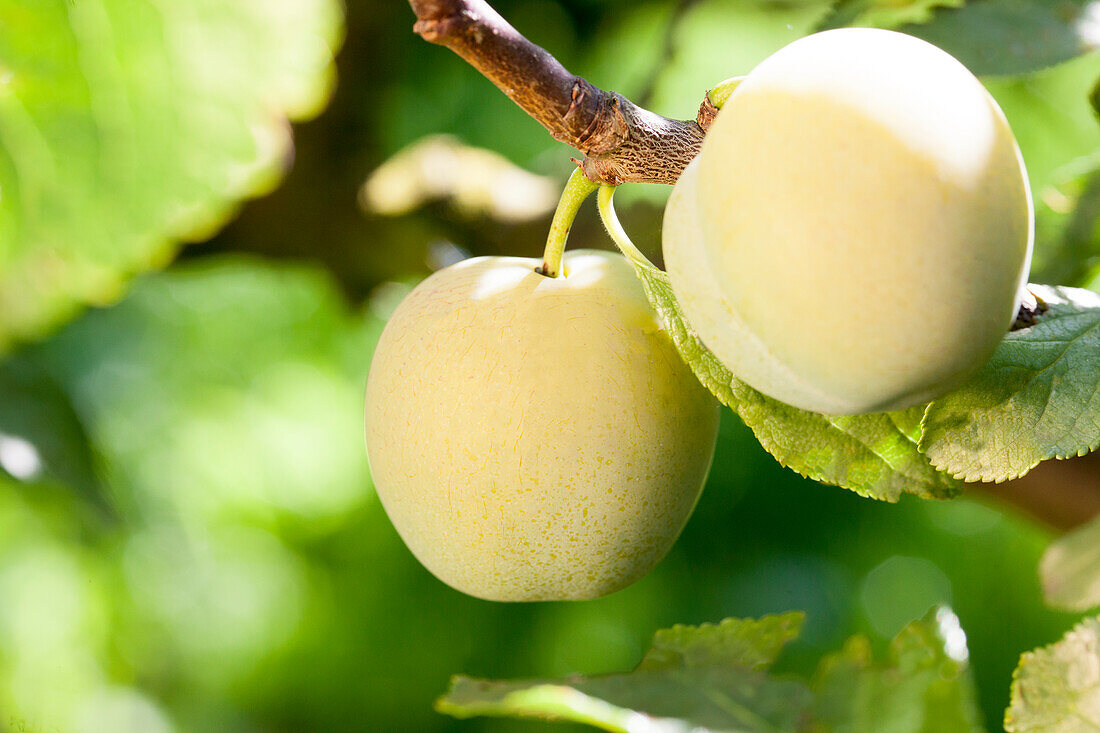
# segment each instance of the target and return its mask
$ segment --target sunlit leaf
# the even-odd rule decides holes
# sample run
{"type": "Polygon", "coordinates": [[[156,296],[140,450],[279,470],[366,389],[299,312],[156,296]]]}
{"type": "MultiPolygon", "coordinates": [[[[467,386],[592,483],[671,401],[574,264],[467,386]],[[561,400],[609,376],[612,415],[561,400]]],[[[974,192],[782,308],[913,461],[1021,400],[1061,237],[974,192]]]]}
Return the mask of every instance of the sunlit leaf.
{"type": "Polygon", "coordinates": [[[280,175],[291,143],[286,118],[300,119],[315,113],[327,95],[332,75],[332,57],[340,31],[340,4],[334,0],[220,2],[216,0],[106,0],[94,2],[0,0],[0,119],[0,351],[14,340],[35,337],[86,304],[117,300],[128,275],[167,262],[179,241],[201,238],[221,226],[241,199],[270,190],[280,175]]]}
{"type": "MultiPolygon", "coordinates": [[[[114,542],[124,560],[119,576],[125,581],[113,598],[143,632],[127,642],[128,653],[158,668],[175,685],[195,691],[187,676],[202,669],[202,685],[222,695],[292,637],[305,614],[309,587],[304,563],[282,535],[291,527],[321,534],[374,501],[362,439],[362,390],[380,322],[353,313],[331,277],[314,268],[275,266],[251,259],[210,257],[138,278],[124,300],[108,309],[90,311],[45,342],[20,355],[63,387],[102,461],[111,506],[126,523],[114,542]]],[[[0,660],[8,651],[0,637],[0,660]]]]}
{"type": "Polygon", "coordinates": [[[885,663],[875,663],[868,640],[859,636],[849,639],[841,651],[824,659],[817,672],[814,688],[818,696],[818,715],[824,729],[857,733],[877,733],[884,730],[918,733],[949,731],[953,733],[977,733],[983,730],[975,701],[975,691],[969,671],[965,636],[954,613],[944,607],[932,610],[922,621],[910,623],[892,642],[885,663]]]}
{"type": "Polygon", "coordinates": [[[369,212],[398,217],[434,200],[445,200],[466,216],[486,216],[506,222],[526,221],[547,215],[554,210],[562,184],[554,178],[533,174],[491,151],[466,145],[452,137],[436,135],[425,138],[400,151],[372,172],[360,190],[360,202],[369,212]]]}
{"type": "Polygon", "coordinates": [[[1082,622],[1056,643],[1023,654],[1014,675],[1010,705],[1005,715],[1005,729],[1011,733],[1093,733],[1100,730],[1100,618],[1091,618],[1082,622]]]}
{"type": "Polygon", "coordinates": [[[694,118],[705,91],[724,79],[746,74],[761,61],[784,46],[813,31],[830,10],[830,3],[813,0],[792,3],[744,2],[737,0],[704,0],[689,7],[682,16],[673,36],[673,51],[668,63],[662,69],[655,88],[652,103],[655,110],[666,115],[682,118],[694,118]]]}
{"type": "Polygon", "coordinates": [[[1046,601],[1056,607],[1076,611],[1085,611],[1100,606],[1100,516],[1055,541],[1044,553],[1040,566],[1040,574],[1046,601]]]}
{"type": "Polygon", "coordinates": [[[810,703],[809,690],[799,682],[771,677],[764,673],[784,644],[798,635],[802,620],[799,613],[753,620],[727,619],[717,626],[679,627],[659,632],[652,648],[637,669],[628,673],[553,681],[527,680],[502,683],[456,676],[448,693],[437,702],[437,710],[456,716],[504,715],[572,720],[615,731],[634,731],[645,722],[654,731],[684,733],[694,730],[715,731],[797,731],[800,718],[810,703]]]}
{"type": "Polygon", "coordinates": [[[111,470],[115,496],[157,516],[167,508],[187,516],[216,516],[226,512],[265,517],[274,512],[320,517],[341,512],[363,500],[370,483],[361,438],[361,392],[378,323],[352,316],[335,284],[320,271],[303,268],[273,267],[239,259],[206,259],[191,265],[140,279],[126,299],[111,309],[90,312],[34,351],[35,358],[69,393],[85,427],[111,470]],[[187,470],[166,471],[165,466],[182,466],[187,470]]]}
{"type": "MultiPolygon", "coordinates": [[[[41,733],[76,730],[86,704],[101,691],[108,671],[108,661],[98,653],[107,643],[108,627],[103,622],[113,610],[113,587],[102,529],[77,503],[49,483],[17,482],[0,473],[0,696],[4,708],[0,718],[0,729],[41,733]]],[[[119,683],[117,689],[138,692],[119,683]]]]}
{"type": "Polygon", "coordinates": [[[1002,481],[1023,475],[1042,460],[1078,456],[1100,447],[1100,319],[1100,294],[1085,290],[1032,285],[1031,290],[1048,308],[1034,326],[1008,333],[990,361],[967,385],[933,402],[925,415],[920,447],[936,467],[966,481],[1002,481]]]}
{"type": "Polygon", "coordinates": [[[791,676],[772,675],[767,670],[784,645],[797,637],[801,627],[800,614],[765,617],[759,620],[727,619],[718,625],[682,626],[658,632],[652,649],[633,672],[556,680],[489,681],[460,676],[453,679],[450,691],[436,703],[439,711],[462,718],[483,715],[542,718],[580,722],[613,731],[659,731],[663,733],[770,733],[790,731],[877,733],[887,729],[895,733],[967,732],[979,730],[964,636],[953,613],[944,607],[907,626],[893,642],[885,661],[874,661],[867,638],[851,637],[841,651],[823,659],[811,685],[791,676]]]}

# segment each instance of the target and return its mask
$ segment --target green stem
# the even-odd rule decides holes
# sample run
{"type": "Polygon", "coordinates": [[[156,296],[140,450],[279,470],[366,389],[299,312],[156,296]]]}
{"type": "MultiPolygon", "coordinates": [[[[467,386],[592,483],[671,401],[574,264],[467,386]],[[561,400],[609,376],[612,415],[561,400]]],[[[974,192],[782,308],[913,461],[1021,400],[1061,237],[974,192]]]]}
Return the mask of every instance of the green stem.
{"type": "Polygon", "coordinates": [[[721,109],[736,88],[745,77],[732,77],[723,81],[707,92],[707,96],[710,101],[716,108],[721,109]]]}
{"type": "Polygon", "coordinates": [[[608,185],[601,185],[598,196],[598,208],[601,219],[609,235],[627,259],[636,262],[652,265],[642,252],[634,245],[618,218],[613,203],[613,198],[616,187],[608,185]]]}
{"type": "Polygon", "coordinates": [[[597,189],[600,184],[590,181],[578,166],[573,172],[566,184],[553,217],[544,252],[543,265],[537,271],[548,277],[557,277],[562,271],[561,263],[568,235],[579,208],[588,195],[597,189]]]}

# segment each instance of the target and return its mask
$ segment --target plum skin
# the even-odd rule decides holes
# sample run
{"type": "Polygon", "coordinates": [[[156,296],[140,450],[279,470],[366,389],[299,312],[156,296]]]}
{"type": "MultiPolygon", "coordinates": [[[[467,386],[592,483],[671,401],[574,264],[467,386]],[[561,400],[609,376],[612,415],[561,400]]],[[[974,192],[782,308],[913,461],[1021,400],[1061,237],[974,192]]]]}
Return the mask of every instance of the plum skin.
{"type": "Polygon", "coordinates": [[[931,400],[962,384],[986,363],[1009,328],[1018,309],[1030,263],[1033,234],[1032,206],[1026,171],[1010,127],[995,102],[968,69],[935,46],[897,32],[862,28],[828,31],[797,40],[761,63],[737,86],[710,128],[700,153],[678,180],[665,212],[663,247],[671,283],[689,321],[702,340],[735,375],[771,397],[818,413],[855,414],[903,408],[931,400]]]}
{"type": "Polygon", "coordinates": [[[377,493],[394,526],[414,555],[439,579],[470,596],[499,601],[583,600],[613,592],[641,578],[664,556],[681,531],[697,501],[714,454],[720,406],[684,364],[650,306],[630,265],[618,254],[582,250],[565,253],[565,276],[550,279],[535,272],[538,260],[482,256],[434,273],[403,300],[384,329],[372,361],[366,395],[366,444],[377,493]]]}

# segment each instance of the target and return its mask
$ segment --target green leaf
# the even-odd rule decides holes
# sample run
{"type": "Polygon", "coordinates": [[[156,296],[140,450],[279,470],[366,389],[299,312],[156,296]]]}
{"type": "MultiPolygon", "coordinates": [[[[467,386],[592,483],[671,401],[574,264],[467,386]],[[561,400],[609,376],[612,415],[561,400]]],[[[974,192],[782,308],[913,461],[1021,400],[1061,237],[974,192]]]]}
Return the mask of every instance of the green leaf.
{"type": "Polygon", "coordinates": [[[764,672],[784,645],[799,634],[803,615],[793,613],[754,620],[727,619],[717,625],[681,626],[658,632],[652,649],[634,672],[554,681],[526,680],[499,682],[456,676],[448,693],[437,702],[437,710],[458,717],[493,715],[573,720],[615,731],[634,730],[643,719],[654,731],[687,733],[696,727],[711,731],[796,731],[800,713],[809,706],[809,690],[799,682],[770,678],[764,672]]]}
{"type": "Polygon", "coordinates": [[[1043,234],[1044,238],[1041,247],[1037,239],[1031,276],[1038,272],[1042,273],[1042,279],[1074,286],[1088,285],[1091,271],[1100,261],[1100,166],[1100,155],[1094,154],[1080,164],[1089,166],[1087,170],[1046,191],[1051,203],[1042,202],[1036,213],[1036,236],[1043,234]],[[1061,209],[1055,210],[1051,204],[1058,205],[1061,209]]]}
{"type": "Polygon", "coordinates": [[[842,730],[848,733],[917,732],[936,733],[943,731],[981,731],[973,684],[968,669],[965,636],[954,613],[944,606],[932,611],[921,621],[911,623],[892,641],[885,664],[874,664],[868,639],[860,636],[850,638],[840,652],[822,660],[815,678],[814,690],[818,697],[817,716],[827,730],[842,730]]]}
{"type": "Polygon", "coordinates": [[[102,0],[95,2],[0,0],[0,28],[19,30],[0,35],[0,351],[14,341],[35,337],[87,304],[115,301],[130,274],[163,264],[174,254],[178,241],[205,237],[219,227],[243,198],[270,190],[280,178],[291,143],[286,118],[300,119],[317,112],[332,84],[332,55],[342,28],[337,0],[231,3],[214,0],[102,0]]]}
{"type": "Polygon", "coordinates": [[[820,30],[850,26],[865,26],[892,29],[905,24],[918,24],[930,21],[936,8],[946,8],[961,7],[966,0],[841,0],[834,7],[832,13],[820,26],[820,30]]]}
{"type": "Polygon", "coordinates": [[[93,455],[86,432],[67,395],[56,382],[33,363],[19,358],[0,362],[0,476],[4,472],[26,483],[45,479],[77,492],[101,508],[104,504],[104,491],[96,472],[93,455]]]}
{"type": "Polygon", "coordinates": [[[638,669],[652,670],[730,665],[740,666],[755,670],[767,669],[776,660],[784,647],[799,636],[804,619],[801,613],[789,613],[757,619],[726,619],[717,624],[703,624],[699,626],[677,625],[656,633],[650,650],[639,665],[638,669]]]}
{"type": "Polygon", "coordinates": [[[746,386],[749,395],[737,406],[737,411],[762,444],[781,464],[815,480],[848,488],[863,496],[888,501],[897,501],[904,492],[927,498],[949,498],[958,494],[961,488],[951,477],[935,469],[919,451],[916,443],[901,430],[888,413],[847,416],[829,416],[798,409],[768,397],[746,386]]]}
{"type": "Polygon", "coordinates": [[[852,733],[929,733],[979,730],[972,686],[966,662],[965,638],[953,613],[943,607],[905,628],[893,642],[884,663],[874,662],[866,638],[853,636],[840,652],[823,659],[811,685],[792,677],[770,674],[768,669],[784,646],[799,635],[802,614],[792,613],[755,620],[726,619],[718,625],[682,626],[659,632],[643,662],[632,672],[590,677],[578,676],[561,680],[486,681],[462,676],[454,677],[450,690],[437,703],[437,710],[460,718],[484,715],[543,718],[579,722],[613,731],[650,730],[673,733],[733,731],[846,731],[852,733]]]}
{"type": "Polygon", "coordinates": [[[1072,59],[1095,48],[1086,12],[1088,4],[1085,0],[1064,0],[1058,3],[1047,0],[972,0],[961,7],[939,9],[928,23],[902,26],[899,30],[926,40],[949,52],[977,75],[1003,75],[1027,73],[1072,59]]]}
{"type": "Polygon", "coordinates": [[[1085,611],[1100,606],[1100,516],[1055,541],[1045,552],[1040,563],[1040,574],[1045,600],[1055,607],[1073,611],[1085,611]]]}
{"type": "MultiPolygon", "coordinates": [[[[110,308],[90,310],[53,337],[19,353],[59,384],[68,396],[102,462],[106,494],[120,522],[93,553],[84,540],[72,540],[68,546],[112,563],[104,580],[76,573],[77,586],[112,603],[79,627],[116,634],[104,620],[119,615],[136,658],[157,659],[161,673],[177,682],[190,698],[224,699],[271,660],[271,650],[287,645],[313,616],[309,569],[321,560],[305,558],[320,541],[354,526],[356,535],[383,526],[362,443],[362,395],[371,353],[382,324],[375,318],[351,313],[339,287],[325,271],[301,265],[274,265],[255,258],[206,256],[137,278],[125,299],[110,308]],[[190,679],[192,669],[210,672],[197,681],[190,679]]],[[[31,633],[25,646],[41,659],[39,676],[23,679],[23,666],[6,666],[0,674],[0,691],[25,682],[50,693],[2,712],[41,722],[40,708],[64,718],[46,730],[80,730],[71,710],[89,710],[88,697],[110,679],[109,640],[66,632],[64,649],[51,643],[44,654],[40,637],[31,633]],[[79,685],[57,671],[62,668],[81,675],[79,685]]],[[[4,480],[0,476],[0,571],[6,542],[17,542],[18,519],[4,503],[4,480]]],[[[66,591],[51,591],[32,607],[10,594],[10,582],[0,593],[27,610],[63,600],[66,618],[84,606],[66,591]]],[[[377,537],[368,541],[377,573],[392,573],[377,537]]],[[[103,730],[156,730],[131,721],[103,730]]],[[[0,645],[7,661],[13,648],[7,636],[0,645]]]]}
{"type": "Polygon", "coordinates": [[[1021,150],[1036,203],[1042,204],[1049,197],[1047,189],[1061,185],[1072,176],[1096,166],[1082,166],[1080,160],[1100,151],[1100,127],[1088,100],[1088,94],[1100,73],[1100,53],[1088,55],[1051,68],[1019,76],[982,78],[982,83],[994,98],[1006,116],[1021,150]],[[1051,130],[1058,130],[1058,135],[1051,135],[1051,130]]]}
{"type": "Polygon", "coordinates": [[[923,418],[928,408],[926,404],[887,413],[893,423],[906,437],[914,443],[918,443],[923,432],[922,425],[923,418]]]}
{"type": "Polygon", "coordinates": [[[353,317],[335,283],[321,271],[302,267],[276,267],[241,258],[209,257],[139,278],[126,298],[112,308],[90,311],[49,340],[29,350],[28,357],[63,387],[109,470],[112,497],[135,517],[171,511],[185,516],[308,517],[315,521],[342,514],[368,498],[370,482],[361,439],[361,393],[379,322],[353,317]],[[186,466],[187,470],[165,470],[165,466],[186,466]]]}
{"type": "Polygon", "coordinates": [[[946,498],[958,494],[958,485],[949,476],[935,470],[910,437],[885,413],[854,416],[829,416],[798,409],[763,395],[735,377],[702,342],[690,327],[674,294],[667,275],[643,258],[630,256],[631,261],[651,302],[664,321],[679,352],[701,381],[721,401],[733,409],[752,430],[762,446],[783,465],[817,481],[847,488],[867,497],[896,502],[904,492],[927,498],[946,498]]]}
{"type": "Polygon", "coordinates": [[[1089,290],[1033,285],[1030,290],[1049,307],[1032,327],[1008,333],[988,364],[966,386],[932,402],[924,419],[920,448],[936,467],[966,481],[1003,481],[1021,476],[1044,459],[1080,456],[1100,446],[1100,316],[1100,295],[1089,290]]]}
{"type": "Polygon", "coordinates": [[[1100,165],[1100,126],[1088,100],[1089,93],[1100,73],[1100,54],[1093,53],[1049,69],[1019,77],[983,79],[983,83],[999,104],[1011,126],[1025,162],[1035,205],[1035,248],[1031,273],[1032,280],[1074,286],[1082,285],[1081,269],[1098,246],[1094,223],[1095,191],[1091,191],[1089,182],[1100,165]]]}
{"type": "Polygon", "coordinates": [[[1005,714],[1005,729],[1011,733],[1086,733],[1100,731],[1100,617],[1084,620],[1056,643],[1023,654],[1014,675],[1010,705],[1005,714]]]}

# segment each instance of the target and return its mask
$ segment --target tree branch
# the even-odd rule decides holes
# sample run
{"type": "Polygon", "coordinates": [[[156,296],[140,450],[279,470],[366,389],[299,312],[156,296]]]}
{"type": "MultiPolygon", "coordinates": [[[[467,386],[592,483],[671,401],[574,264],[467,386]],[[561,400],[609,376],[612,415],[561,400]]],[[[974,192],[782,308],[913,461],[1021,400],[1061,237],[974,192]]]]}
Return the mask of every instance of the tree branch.
{"type": "Polygon", "coordinates": [[[637,106],[620,94],[603,90],[566,70],[550,53],[526,39],[504,20],[485,0],[408,0],[418,19],[413,30],[428,41],[449,48],[479,71],[550,132],[553,137],[577,149],[587,157],[579,163],[589,180],[616,185],[626,182],[674,183],[688,163],[698,154],[706,129],[714,115],[701,114],[698,121],[671,120],[637,106]]]}
{"type": "Polygon", "coordinates": [[[1072,529],[1100,514],[1100,452],[1065,460],[1046,460],[1021,478],[1001,484],[975,484],[966,486],[1011,505],[1053,529],[1062,531],[1072,529]]]}

